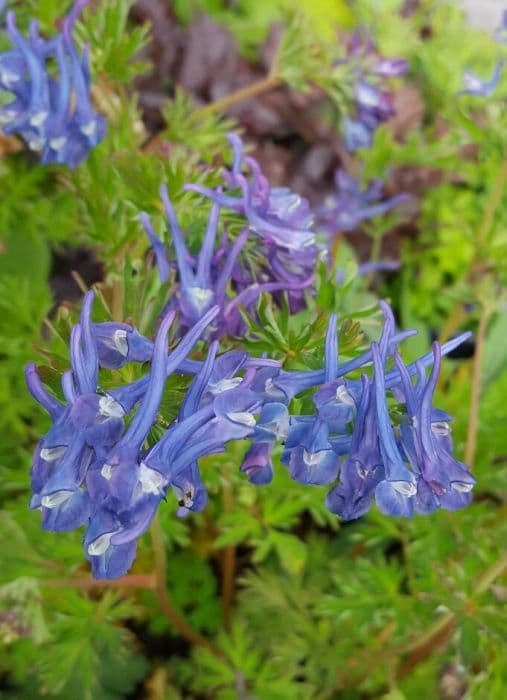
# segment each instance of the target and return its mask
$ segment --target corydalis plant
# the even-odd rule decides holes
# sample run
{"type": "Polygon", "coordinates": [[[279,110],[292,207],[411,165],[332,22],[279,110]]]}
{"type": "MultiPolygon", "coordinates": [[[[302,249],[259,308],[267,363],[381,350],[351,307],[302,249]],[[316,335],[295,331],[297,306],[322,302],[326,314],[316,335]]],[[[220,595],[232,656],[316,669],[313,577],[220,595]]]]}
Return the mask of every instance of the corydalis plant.
{"type": "MultiPolygon", "coordinates": [[[[407,368],[396,353],[396,367],[386,373],[384,363],[396,350],[397,343],[412,332],[396,333],[390,308],[383,303],[385,322],[380,344],[346,363],[339,363],[336,314],[331,316],[326,336],[324,366],[321,370],[283,371],[275,360],[251,358],[239,349],[217,356],[218,342],[211,343],[204,363],[187,359],[190,350],[220,312],[213,306],[190,328],[173,351],[167,355],[167,333],[176,316],[174,310],[165,315],[153,343],[127,324],[91,323],[93,293],[86,294],[79,323],[72,329],[70,353],[71,369],[62,374],[63,403],[43,386],[32,363],[26,369],[27,386],[35,399],[48,411],[54,424],[36,447],[31,473],[32,495],[31,507],[41,509],[44,529],[63,532],[85,525],[85,551],[96,578],[113,578],[124,575],[134,561],[138,538],[145,532],[170,488],[176,493],[181,515],[204,508],[208,497],[200,477],[199,459],[225,450],[227,442],[253,440],[239,468],[253,484],[267,484],[273,476],[272,450],[280,441],[284,446],[282,459],[293,479],[307,485],[325,485],[341,479],[327,497],[328,508],[348,520],[366,513],[374,497],[383,513],[410,516],[415,512],[431,512],[439,507],[453,509],[467,504],[474,481],[466,467],[453,459],[447,416],[432,408],[431,401],[440,365],[439,347],[407,368]],[[146,445],[148,432],[156,421],[167,377],[174,372],[195,374],[175,419],[156,442],[146,445]],[[151,361],[150,373],[131,384],[104,391],[100,388],[99,367],[119,367],[130,361],[151,361]],[[390,418],[385,393],[390,390],[405,407],[407,427],[399,431],[390,418]],[[315,415],[293,415],[292,398],[313,388],[315,415]],[[347,379],[349,372],[370,367],[373,359],[373,378],[347,379]],[[424,368],[434,360],[430,380],[424,379],[424,368]],[[413,387],[410,377],[416,373],[418,382],[413,387]]],[[[461,337],[441,348],[444,353],[459,344],[461,337]]]]}
{"type": "Polygon", "coordinates": [[[96,113],[92,106],[90,94],[91,80],[87,47],[80,56],[76,48],[72,34],[75,22],[88,0],[78,0],[64,20],[61,33],[51,39],[44,39],[39,34],[37,22],[31,21],[28,38],[23,37],[17,28],[14,12],[9,12],[6,19],[7,33],[13,45],[12,50],[0,54],[0,89],[13,94],[14,99],[0,110],[0,122],[3,132],[7,135],[19,134],[31,149],[41,154],[41,162],[45,164],[54,163],[65,164],[72,169],[86,158],[90,150],[104,138],[106,127],[105,119],[96,113]],[[53,60],[56,64],[57,74],[53,74],[50,64],[53,60]]]}

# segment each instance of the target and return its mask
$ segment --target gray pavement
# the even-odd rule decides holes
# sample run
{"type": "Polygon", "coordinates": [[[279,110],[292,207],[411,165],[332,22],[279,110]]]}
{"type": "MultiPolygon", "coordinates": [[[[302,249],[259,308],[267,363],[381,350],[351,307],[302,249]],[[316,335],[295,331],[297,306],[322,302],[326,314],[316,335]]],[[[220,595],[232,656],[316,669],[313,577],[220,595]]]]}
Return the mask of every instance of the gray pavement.
{"type": "Polygon", "coordinates": [[[499,23],[503,10],[507,8],[507,0],[459,0],[460,4],[463,6],[471,24],[474,26],[488,30],[494,29],[499,23]]]}

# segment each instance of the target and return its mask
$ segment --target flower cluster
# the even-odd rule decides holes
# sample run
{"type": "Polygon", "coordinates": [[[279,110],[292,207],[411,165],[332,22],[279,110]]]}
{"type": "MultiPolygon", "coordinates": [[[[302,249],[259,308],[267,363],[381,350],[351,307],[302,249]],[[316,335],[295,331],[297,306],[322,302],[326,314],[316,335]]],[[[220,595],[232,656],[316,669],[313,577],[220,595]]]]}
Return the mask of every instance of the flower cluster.
{"type": "Polygon", "coordinates": [[[313,217],[308,202],[286,188],[271,188],[255,159],[243,156],[243,144],[237,135],[230,133],[229,138],[234,154],[232,170],[224,172],[224,180],[231,191],[240,190],[238,196],[196,185],[188,185],[187,189],[199,192],[213,201],[201,249],[196,257],[189,252],[165,185],[161,189],[161,195],[175,253],[176,261],[169,261],[165,247],[155,233],[148,215],[143,212],[140,219],[154,251],[161,282],[169,279],[172,268],[176,268],[178,275],[177,293],[170,303],[170,308],[178,308],[183,329],[189,328],[214,304],[221,310],[212,331],[215,336],[238,335],[244,327],[237,307],[241,306],[252,313],[260,294],[266,291],[273,295],[286,291],[293,313],[305,307],[305,291],[312,285],[318,249],[312,229],[313,217]],[[223,207],[241,213],[247,225],[231,245],[225,232],[219,237],[220,212],[223,207]],[[244,251],[251,231],[257,236],[258,243],[255,247],[255,265],[251,265],[244,251]],[[244,165],[251,170],[250,180],[241,172],[244,165]]]}
{"type": "Polygon", "coordinates": [[[72,35],[74,23],[87,0],[77,0],[69,14],[63,21],[62,32],[52,39],[44,39],[39,34],[37,22],[32,21],[28,38],[23,37],[18,31],[13,11],[6,15],[7,32],[13,46],[12,50],[0,54],[0,89],[13,94],[14,99],[0,110],[0,123],[2,131],[7,135],[19,134],[33,151],[41,152],[41,163],[59,163],[74,168],[87,157],[89,151],[103,139],[106,129],[105,119],[94,111],[90,97],[90,76],[88,51],[78,54],[72,35]],[[50,66],[54,61],[58,75],[53,75],[50,66]]]}
{"type": "Polygon", "coordinates": [[[250,266],[240,260],[232,273],[234,283],[241,291],[255,284],[261,290],[273,293],[284,290],[288,295],[291,311],[295,313],[305,307],[305,291],[313,284],[315,267],[319,250],[313,228],[314,218],[308,201],[286,187],[272,187],[255,159],[245,155],[242,141],[236,134],[230,133],[228,138],[233,150],[233,166],[223,174],[226,192],[219,188],[214,190],[198,185],[187,185],[186,189],[200,193],[219,205],[243,215],[248,223],[248,229],[257,237],[255,275],[254,277],[250,266]]]}
{"type": "Polygon", "coordinates": [[[393,97],[387,86],[386,80],[393,77],[403,76],[408,71],[408,63],[403,59],[396,58],[388,59],[378,54],[370,37],[364,37],[356,32],[351,38],[348,48],[348,55],[346,61],[353,73],[354,81],[355,114],[352,118],[348,116],[343,119],[342,124],[346,146],[352,152],[371,146],[374,134],[377,128],[394,114],[393,97]]]}
{"type": "MultiPolygon", "coordinates": [[[[322,370],[283,371],[278,362],[264,358],[249,358],[246,352],[234,350],[217,357],[218,341],[211,342],[204,363],[189,359],[187,354],[220,312],[214,305],[197,320],[168,355],[167,334],[176,314],[172,310],[162,319],[154,342],[144,337],[131,325],[120,323],[91,323],[92,291],[85,296],[79,323],[72,330],[70,348],[71,369],[62,375],[63,403],[44,387],[33,364],[27,365],[26,378],[31,395],[50,413],[54,424],[36,446],[31,473],[32,495],[31,507],[41,509],[44,529],[63,532],[85,525],[84,547],[96,578],[114,578],[125,574],[135,558],[137,541],[149,525],[169,489],[175,491],[181,515],[204,508],[207,498],[197,463],[202,457],[224,451],[227,442],[253,440],[239,468],[253,484],[267,484],[273,475],[272,452],[277,443],[284,444],[281,460],[294,480],[307,485],[326,485],[340,479],[327,496],[328,509],[346,519],[358,518],[367,511],[373,498],[385,514],[411,516],[413,512],[428,513],[439,507],[453,509],[468,504],[474,480],[465,466],[453,459],[448,416],[431,406],[440,366],[440,347],[406,368],[396,350],[397,344],[413,332],[396,333],[390,307],[382,302],[385,319],[381,340],[365,353],[343,364],[339,364],[336,315],[331,316],[325,342],[325,362],[322,370]],[[156,443],[147,446],[147,435],[156,422],[167,376],[175,372],[195,375],[176,417],[156,443]],[[99,386],[99,368],[119,368],[132,361],[152,363],[148,374],[130,384],[106,391],[99,386]],[[307,389],[314,389],[314,415],[291,415],[291,399],[307,389]],[[393,426],[386,397],[388,390],[401,406],[402,419],[393,426]],[[373,378],[347,379],[348,373],[373,364],[373,378]],[[396,367],[386,372],[386,360],[393,355],[396,367]],[[424,367],[434,364],[427,380],[424,367]]],[[[445,353],[463,340],[459,338],[441,348],[445,353]]]]}
{"type": "Polygon", "coordinates": [[[43,387],[33,364],[27,365],[26,378],[31,395],[51,414],[53,425],[36,447],[31,473],[32,495],[31,508],[41,508],[43,527],[48,530],[65,532],[86,524],[85,549],[96,577],[115,578],[128,570],[135,556],[137,539],[148,527],[160,502],[170,487],[174,488],[182,507],[187,510],[200,510],[206,502],[206,495],[200,481],[197,460],[204,455],[222,451],[229,440],[247,437],[256,423],[252,413],[260,403],[249,387],[257,365],[272,367],[278,363],[267,360],[251,361],[244,352],[232,351],[215,361],[217,343],[211,345],[205,363],[186,360],[188,353],[218,312],[214,306],[183,336],[175,349],[167,355],[167,335],[176,313],[171,312],[163,319],[153,344],[127,324],[92,324],[91,319],[93,293],[89,292],[84,299],[80,321],[72,330],[70,351],[71,369],[62,375],[62,392],[66,400],[65,405],[43,387]],[[196,374],[180,410],[178,418],[159,441],[147,451],[143,449],[148,433],[156,420],[167,377],[175,371],[196,374]],[[98,385],[99,366],[120,368],[128,361],[151,361],[150,374],[128,385],[103,392],[98,385]],[[236,375],[241,369],[246,371],[244,378],[236,375]]]}

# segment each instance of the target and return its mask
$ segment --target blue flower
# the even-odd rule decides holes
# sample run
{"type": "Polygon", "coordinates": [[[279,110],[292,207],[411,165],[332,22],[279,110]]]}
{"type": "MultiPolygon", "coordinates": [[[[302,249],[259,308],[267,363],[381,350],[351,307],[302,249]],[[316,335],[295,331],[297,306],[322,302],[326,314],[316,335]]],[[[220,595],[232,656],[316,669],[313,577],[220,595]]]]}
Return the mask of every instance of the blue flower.
{"type": "MultiPolygon", "coordinates": [[[[216,203],[212,206],[202,247],[196,260],[190,255],[165,185],[161,189],[161,195],[174,246],[179,280],[177,295],[175,301],[180,312],[183,327],[191,327],[212,305],[218,305],[221,311],[221,317],[217,322],[215,333],[221,335],[229,330],[231,309],[231,304],[228,294],[228,287],[236,261],[249,235],[246,230],[242,232],[230,247],[223,251],[223,262],[219,268],[215,261],[215,244],[219,220],[220,207],[216,203]]],[[[140,218],[155,250],[160,277],[163,282],[168,278],[170,266],[163,246],[154,232],[148,217],[143,213],[140,218]]],[[[260,294],[256,290],[255,299],[260,294]]]]}
{"type": "Polygon", "coordinates": [[[365,149],[370,148],[373,142],[373,135],[376,127],[373,126],[358,118],[344,117],[342,124],[344,140],[347,149],[353,153],[361,149],[365,149]]]}
{"type": "Polygon", "coordinates": [[[235,270],[234,281],[237,288],[242,291],[240,303],[245,306],[256,300],[262,290],[272,293],[286,291],[288,295],[291,311],[296,312],[306,307],[305,292],[313,283],[318,249],[313,228],[313,214],[307,201],[287,188],[272,188],[257,162],[252,158],[244,156],[244,146],[238,135],[231,133],[228,138],[233,150],[233,164],[231,170],[226,170],[223,174],[227,188],[240,194],[224,194],[221,189],[214,190],[198,185],[187,185],[185,189],[198,192],[221,206],[243,214],[250,228],[261,241],[256,251],[257,274],[252,276],[249,265],[242,265],[240,260],[235,270]],[[243,168],[249,169],[250,177],[242,173],[243,168]]]}
{"type": "Polygon", "coordinates": [[[93,329],[96,339],[100,365],[105,368],[112,369],[119,369],[129,362],[145,362],[150,360],[153,352],[153,343],[142,335],[133,327],[125,323],[103,322],[93,324],[93,329]]]}
{"type": "Polygon", "coordinates": [[[369,148],[373,141],[374,134],[379,126],[394,114],[393,97],[390,91],[386,89],[386,79],[404,75],[408,69],[408,63],[403,59],[394,58],[388,59],[379,55],[376,51],[370,36],[363,37],[358,33],[353,33],[348,49],[348,55],[345,61],[350,66],[354,87],[355,110],[353,115],[344,117],[342,124],[343,133],[346,147],[353,153],[360,149],[369,148]]]}
{"type": "Polygon", "coordinates": [[[385,351],[381,352],[377,344],[373,342],[372,346],[374,365],[374,377],[377,427],[381,455],[384,468],[384,479],[377,484],[375,491],[375,500],[381,511],[389,515],[410,517],[413,513],[413,496],[417,493],[417,488],[415,476],[406,466],[397,445],[386,402],[386,394],[384,374],[385,351]]]}
{"type": "Polygon", "coordinates": [[[344,520],[353,520],[362,516],[369,510],[377,484],[384,478],[384,468],[378,440],[374,389],[370,380],[363,374],[362,381],[362,391],[353,430],[349,454],[341,467],[339,484],[331,489],[326,498],[327,508],[333,513],[337,514],[344,520]]]}
{"type": "Polygon", "coordinates": [[[270,483],[273,478],[273,466],[271,458],[273,443],[267,442],[253,442],[246,454],[240,467],[240,471],[245,474],[250,482],[256,485],[265,485],[270,483]]]}
{"type": "Polygon", "coordinates": [[[71,332],[71,370],[64,372],[61,381],[66,403],[61,402],[43,386],[32,363],[26,369],[27,386],[34,397],[49,413],[54,423],[35,449],[31,473],[32,493],[31,507],[41,509],[43,528],[62,532],[86,525],[84,545],[95,578],[115,578],[126,573],[135,559],[137,539],[147,530],[161,502],[172,489],[177,499],[179,517],[204,509],[208,497],[200,475],[199,460],[224,451],[230,441],[252,440],[239,468],[254,485],[268,484],[273,476],[272,452],[278,442],[284,444],[282,459],[292,478],[305,485],[326,485],[338,480],[325,499],[329,510],[347,521],[363,516],[374,499],[383,513],[400,516],[431,512],[437,508],[456,509],[469,503],[474,480],[467,467],[453,457],[448,415],[431,405],[439,373],[441,354],[455,347],[466,335],[434,350],[406,367],[395,347],[413,332],[397,333],[390,305],[380,301],[384,322],[380,341],[357,358],[339,363],[337,315],[329,317],[322,370],[286,372],[268,358],[251,358],[242,350],[231,350],[218,357],[218,341],[211,342],[204,362],[186,359],[193,345],[220,312],[216,305],[203,314],[168,355],[167,334],[176,314],[172,310],[162,321],[153,343],[126,324],[93,324],[91,320],[92,292],[85,296],[79,321],[71,332]],[[146,448],[147,435],[156,420],[167,376],[177,370],[195,375],[175,418],[156,443],[146,448]],[[118,368],[128,361],[151,361],[149,374],[131,384],[104,392],[99,387],[99,364],[118,368]],[[291,399],[312,388],[315,411],[312,415],[291,415],[291,399]],[[401,418],[394,426],[388,409],[389,391],[396,400],[401,418]],[[348,373],[373,364],[373,378],[350,379],[348,373]],[[386,373],[385,364],[394,353],[395,367],[386,373]],[[125,429],[125,418],[138,403],[138,408],[125,429]],[[424,368],[433,365],[428,380],[424,368]]]}
{"type": "Polygon", "coordinates": [[[382,180],[375,180],[369,183],[366,187],[362,188],[359,180],[349,175],[343,170],[337,170],[335,174],[336,194],[327,198],[323,204],[317,210],[318,228],[331,235],[342,232],[348,232],[357,229],[362,222],[386,214],[400,204],[410,198],[407,194],[399,194],[382,201],[382,190],[383,184],[382,180]]]}
{"type": "Polygon", "coordinates": [[[0,110],[0,123],[5,134],[19,134],[33,151],[41,152],[41,163],[62,163],[74,169],[104,137],[106,129],[105,119],[94,111],[90,99],[90,75],[87,50],[80,57],[77,53],[72,36],[73,26],[85,2],[78,0],[63,23],[62,33],[50,40],[44,40],[39,35],[36,21],[31,23],[28,40],[18,32],[13,11],[7,14],[7,32],[14,48],[0,55],[0,89],[12,93],[15,99],[0,110]],[[49,74],[47,63],[54,59],[58,70],[58,81],[49,74]]]}
{"type": "Polygon", "coordinates": [[[504,64],[504,61],[498,61],[495,67],[492,77],[487,81],[480,78],[472,71],[469,69],[465,70],[463,77],[463,88],[457,95],[470,95],[484,97],[490,96],[496,88],[500,79],[504,64]]]}
{"type": "Polygon", "coordinates": [[[475,480],[466,466],[452,457],[452,443],[448,421],[441,421],[441,416],[432,409],[432,397],[436,387],[440,370],[441,352],[439,344],[434,342],[433,349],[434,361],[431,373],[426,382],[424,370],[419,371],[417,383],[414,387],[399,354],[395,354],[395,360],[401,376],[407,415],[409,421],[401,426],[401,442],[411,466],[417,476],[417,492],[414,497],[414,507],[417,512],[425,514],[432,512],[440,507],[451,511],[469,504],[475,480]]]}

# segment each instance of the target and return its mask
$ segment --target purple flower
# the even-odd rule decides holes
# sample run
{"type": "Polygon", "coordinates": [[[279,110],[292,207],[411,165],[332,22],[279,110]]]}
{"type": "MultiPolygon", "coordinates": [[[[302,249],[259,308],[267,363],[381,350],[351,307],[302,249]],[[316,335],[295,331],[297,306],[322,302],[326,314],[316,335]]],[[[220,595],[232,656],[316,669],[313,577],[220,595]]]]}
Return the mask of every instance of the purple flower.
{"type": "Polygon", "coordinates": [[[127,363],[132,361],[145,362],[150,360],[153,352],[153,343],[142,335],[133,327],[125,323],[104,322],[93,324],[93,331],[96,338],[100,365],[105,368],[112,369],[119,369],[127,363]]]}
{"type": "Polygon", "coordinates": [[[0,110],[0,123],[5,134],[19,134],[31,149],[41,153],[41,163],[64,163],[72,169],[86,158],[91,148],[95,147],[104,137],[106,129],[105,119],[94,111],[90,99],[90,75],[87,50],[80,57],[77,53],[72,36],[73,26],[86,1],[78,0],[64,21],[62,33],[52,40],[44,40],[39,36],[37,22],[31,22],[28,40],[18,32],[13,11],[7,14],[7,32],[14,48],[0,55],[0,88],[14,95],[14,100],[0,110]],[[58,70],[58,80],[52,77],[46,63],[54,60],[58,70]]]}
{"type": "MultiPolygon", "coordinates": [[[[190,255],[165,186],[160,189],[174,245],[179,279],[177,295],[169,305],[179,309],[183,328],[191,327],[213,304],[219,306],[221,313],[212,332],[216,336],[238,334],[244,327],[238,311],[238,306],[251,307],[263,291],[278,291],[286,288],[287,284],[260,284],[255,281],[249,281],[245,287],[234,296],[230,293],[230,287],[237,261],[248,237],[248,230],[244,230],[230,246],[222,241],[219,252],[215,250],[215,246],[219,221],[220,206],[216,203],[212,206],[202,246],[197,258],[190,255]]],[[[170,266],[164,247],[155,234],[146,214],[141,214],[141,220],[154,249],[162,282],[168,278],[170,266]]]]}
{"type": "Polygon", "coordinates": [[[449,424],[432,408],[432,399],[439,376],[441,359],[441,351],[438,343],[434,343],[433,348],[434,361],[431,373],[426,382],[424,369],[419,370],[417,383],[414,387],[399,354],[395,355],[396,364],[400,372],[407,414],[409,421],[401,427],[401,442],[412,468],[417,475],[417,492],[414,497],[414,507],[417,512],[425,514],[432,512],[440,507],[451,511],[469,504],[475,480],[466,466],[452,457],[452,443],[449,424]]]}
{"type": "Polygon", "coordinates": [[[377,484],[375,491],[375,500],[381,511],[389,515],[412,517],[414,507],[413,498],[417,491],[416,479],[413,473],[409,471],[398,448],[390,420],[386,402],[384,371],[384,359],[377,344],[373,342],[372,347],[374,363],[374,376],[377,428],[381,455],[385,473],[384,479],[377,484]]]}
{"type": "Polygon", "coordinates": [[[225,172],[223,176],[229,189],[240,189],[241,193],[239,197],[223,194],[218,190],[212,190],[196,185],[187,185],[185,189],[199,192],[222,206],[232,209],[245,215],[251,228],[264,241],[289,250],[299,250],[315,244],[315,236],[311,229],[313,218],[308,202],[287,188],[271,188],[258,163],[252,158],[243,156],[244,147],[240,137],[232,133],[227,137],[233,149],[233,169],[225,172]],[[247,165],[252,177],[248,180],[241,172],[243,165],[247,165]]]}
{"type": "Polygon", "coordinates": [[[465,70],[463,77],[463,88],[457,95],[471,95],[483,97],[488,97],[493,93],[497,86],[500,79],[504,64],[504,61],[498,61],[496,65],[491,79],[487,81],[480,78],[473,72],[469,69],[465,70]]]}
{"type": "Polygon", "coordinates": [[[273,476],[273,467],[271,459],[271,453],[273,448],[273,444],[268,442],[253,442],[246,454],[240,467],[240,471],[245,474],[250,482],[256,485],[265,485],[271,483],[273,476]]]}
{"type": "Polygon", "coordinates": [[[363,374],[362,381],[362,391],[353,430],[349,454],[341,467],[339,484],[331,489],[326,498],[327,508],[333,513],[337,514],[344,520],[353,520],[362,516],[369,510],[377,484],[384,476],[384,468],[378,440],[377,429],[375,399],[375,390],[367,377],[363,374]]]}
{"type": "Polygon", "coordinates": [[[397,77],[405,75],[408,70],[408,63],[406,60],[397,58],[391,59],[382,58],[373,68],[373,71],[378,75],[385,77],[397,77]]]}
{"type": "Polygon", "coordinates": [[[43,528],[64,532],[86,524],[84,547],[95,578],[115,578],[126,573],[135,559],[137,539],[147,530],[162,500],[171,489],[177,498],[179,517],[204,509],[208,498],[199,470],[199,459],[224,451],[228,441],[253,440],[239,468],[254,485],[268,484],[273,477],[272,451],[278,441],[285,444],[281,460],[294,480],[306,485],[327,485],[339,479],[326,496],[327,507],[347,521],[363,516],[374,498],[383,513],[400,516],[431,512],[437,508],[456,509],[469,503],[474,480],[467,467],[453,458],[448,415],[431,406],[440,367],[441,353],[457,345],[459,339],[434,349],[413,365],[405,366],[396,350],[397,343],[413,333],[395,333],[395,320],[388,304],[380,302],[385,321],[379,343],[372,343],[371,350],[343,364],[339,360],[337,315],[330,316],[325,342],[322,370],[287,372],[265,358],[249,358],[246,352],[233,349],[217,357],[218,342],[213,340],[203,363],[186,359],[194,344],[220,311],[213,306],[194,324],[171,353],[167,353],[167,336],[176,312],[165,315],[153,344],[126,324],[93,324],[91,320],[92,292],[85,295],[80,318],[71,335],[71,370],[62,374],[62,388],[67,404],[58,400],[42,384],[33,365],[26,367],[27,385],[33,396],[50,414],[54,423],[35,449],[31,475],[33,508],[41,508],[43,528]],[[146,448],[144,443],[156,419],[168,374],[179,370],[195,375],[175,418],[158,441],[146,448]],[[104,393],[98,388],[99,362],[116,368],[126,361],[151,361],[149,374],[136,382],[104,393]],[[290,415],[291,399],[312,388],[315,411],[312,415],[290,415]],[[373,378],[350,379],[346,375],[373,363],[373,378]],[[389,390],[398,403],[399,425],[394,425],[388,409],[389,390]],[[387,373],[384,365],[394,353],[396,367],[387,373]],[[139,403],[138,408],[125,429],[124,418],[139,403]],[[424,367],[433,364],[428,380],[424,367]]]}
{"type": "Polygon", "coordinates": [[[167,376],[180,365],[209,322],[217,315],[218,309],[213,307],[184,337],[168,357],[166,343],[167,334],[175,313],[168,314],[161,324],[151,354],[151,372],[139,393],[139,383],[103,394],[98,389],[98,374],[99,358],[96,327],[91,323],[91,309],[94,295],[90,291],[84,298],[79,324],[72,329],[70,354],[72,371],[63,373],[62,386],[68,405],[61,403],[44,388],[32,363],[26,369],[27,386],[35,399],[49,411],[54,423],[35,449],[31,472],[32,496],[30,506],[42,510],[42,524],[45,529],[60,531],[71,530],[89,522],[89,531],[98,533],[95,537],[85,536],[94,572],[114,578],[125,564],[125,557],[117,557],[115,546],[125,550],[128,560],[135,549],[133,541],[154,514],[160,495],[155,494],[151,485],[143,489],[146,477],[139,463],[140,451],[149,429],[155,420],[167,376]],[[125,431],[124,416],[142,398],[142,404],[125,431]],[[102,530],[105,522],[109,528],[114,519],[115,530],[102,530]]]}
{"type": "Polygon", "coordinates": [[[387,79],[404,75],[408,69],[408,64],[405,60],[396,58],[390,59],[381,56],[377,53],[370,37],[362,37],[359,33],[355,33],[351,38],[348,49],[348,56],[345,60],[350,67],[354,82],[355,114],[344,117],[342,122],[345,144],[351,152],[370,147],[377,128],[394,114],[392,93],[387,88],[387,79]]]}
{"type": "Polygon", "coordinates": [[[353,153],[361,149],[366,149],[371,147],[373,140],[373,134],[376,127],[372,128],[371,126],[356,118],[344,117],[342,124],[344,138],[347,149],[353,153]]]}
{"type": "Polygon", "coordinates": [[[256,251],[257,272],[252,276],[250,265],[245,265],[241,259],[235,267],[233,277],[235,284],[244,296],[241,302],[251,304],[251,290],[256,290],[257,297],[261,291],[276,292],[287,290],[292,313],[306,307],[304,291],[313,284],[318,248],[315,243],[315,235],[312,229],[313,216],[308,202],[287,188],[272,188],[257,162],[253,158],[245,157],[243,143],[237,135],[231,133],[228,138],[233,150],[233,168],[224,172],[224,179],[229,190],[239,191],[239,195],[225,194],[219,189],[213,190],[197,185],[187,185],[186,189],[198,192],[221,206],[243,214],[247,220],[250,230],[257,234],[261,242],[256,251]],[[242,172],[243,168],[249,169],[250,178],[242,172]]]}
{"type": "Polygon", "coordinates": [[[317,210],[317,220],[319,229],[324,231],[331,236],[340,232],[348,232],[357,229],[361,222],[386,214],[399,204],[409,199],[409,194],[399,194],[381,201],[383,184],[382,180],[374,180],[363,189],[358,179],[349,176],[344,170],[337,170],[335,174],[336,194],[329,197],[317,210]]]}

